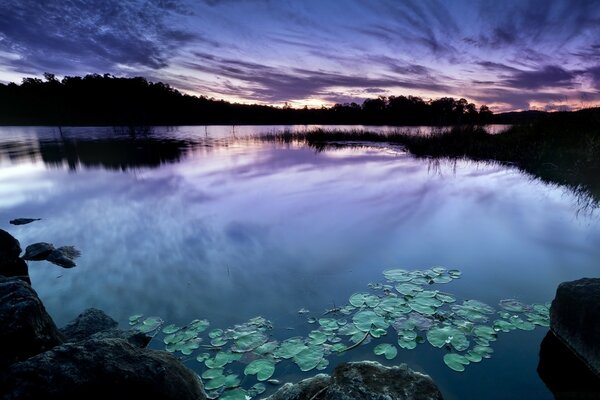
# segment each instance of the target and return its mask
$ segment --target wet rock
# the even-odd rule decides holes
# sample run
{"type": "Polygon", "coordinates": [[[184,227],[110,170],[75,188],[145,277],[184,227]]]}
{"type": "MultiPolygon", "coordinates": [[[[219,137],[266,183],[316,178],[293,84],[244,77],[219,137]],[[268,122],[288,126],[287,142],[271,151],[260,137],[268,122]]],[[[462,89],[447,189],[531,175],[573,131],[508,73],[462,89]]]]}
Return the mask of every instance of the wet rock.
{"type": "Polygon", "coordinates": [[[0,229],[0,263],[5,260],[11,260],[19,257],[21,250],[19,241],[10,234],[4,230],[0,229]]]}
{"type": "Polygon", "coordinates": [[[72,268],[76,266],[74,259],[80,256],[80,252],[72,246],[64,246],[56,249],[51,252],[47,256],[46,260],[64,268],[72,268]]]}
{"type": "Polygon", "coordinates": [[[65,338],[65,342],[73,342],[82,341],[88,339],[113,339],[117,338],[126,340],[133,345],[140,348],[146,347],[152,338],[144,333],[131,330],[122,330],[117,328],[118,323],[104,312],[98,309],[91,308],[86,310],[75,319],[64,327],[60,329],[65,338]]]}
{"type": "Polygon", "coordinates": [[[25,260],[30,260],[37,261],[46,260],[49,255],[56,249],[52,244],[44,242],[40,242],[27,246],[25,250],[25,253],[22,258],[25,260]]]}
{"type": "Polygon", "coordinates": [[[10,221],[9,222],[10,224],[17,225],[21,225],[28,224],[35,221],[41,220],[41,218],[18,218],[10,221]]]}
{"type": "Polygon", "coordinates": [[[60,330],[65,337],[65,340],[69,342],[79,341],[86,339],[99,332],[108,331],[117,327],[118,323],[102,311],[94,308],[91,308],[86,310],[74,320],[60,330]]]}
{"type": "Polygon", "coordinates": [[[540,346],[539,359],[537,370],[539,376],[554,395],[556,400],[585,399],[600,398],[600,377],[596,376],[578,356],[577,356],[550,331],[549,331],[542,341],[540,346]]]}
{"type": "Polygon", "coordinates": [[[553,333],[588,365],[595,374],[600,375],[600,347],[599,343],[600,333],[600,279],[584,278],[576,281],[560,283],[550,309],[550,327],[553,333]]]}
{"type": "Polygon", "coordinates": [[[15,362],[20,361],[54,347],[62,342],[62,336],[46,311],[36,292],[32,289],[30,285],[17,278],[10,278],[0,277],[0,319],[2,323],[0,327],[0,369],[15,362]]]}
{"type": "Polygon", "coordinates": [[[184,400],[195,400],[206,399],[201,383],[196,374],[187,368],[171,354],[164,352],[138,348],[122,339],[91,339],[81,342],[64,344],[27,360],[11,365],[0,379],[1,397],[6,400],[27,399],[79,399],[89,398],[92,393],[94,398],[125,399],[142,398],[184,400]]]}
{"type": "Polygon", "coordinates": [[[14,277],[19,279],[31,285],[31,281],[28,272],[28,268],[27,264],[24,260],[20,258],[10,260],[0,261],[0,276],[9,277],[14,277]]]}
{"type": "Polygon", "coordinates": [[[305,400],[312,399],[317,394],[329,386],[331,379],[329,375],[324,374],[320,374],[315,376],[301,381],[295,384],[286,383],[275,393],[266,399],[268,400],[305,400]]]}
{"type": "Polygon", "coordinates": [[[341,364],[334,369],[332,376],[322,375],[303,381],[295,385],[286,384],[266,400],[281,400],[285,399],[302,400],[309,400],[315,398],[322,400],[439,400],[443,398],[441,393],[433,381],[429,376],[414,371],[403,364],[396,367],[386,367],[376,362],[365,361],[361,362],[353,362],[341,364]]]}

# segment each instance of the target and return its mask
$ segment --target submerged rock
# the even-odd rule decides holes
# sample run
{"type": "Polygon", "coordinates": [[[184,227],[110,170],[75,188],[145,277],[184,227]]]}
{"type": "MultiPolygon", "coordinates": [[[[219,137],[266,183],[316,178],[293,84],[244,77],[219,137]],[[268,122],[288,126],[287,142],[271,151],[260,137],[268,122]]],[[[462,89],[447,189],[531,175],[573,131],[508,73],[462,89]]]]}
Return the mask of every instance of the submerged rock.
{"type": "Polygon", "coordinates": [[[540,344],[539,361],[537,369],[538,374],[554,395],[556,400],[581,399],[585,399],[600,398],[600,377],[596,376],[581,359],[577,356],[550,331],[549,331],[540,344]]]}
{"type": "Polygon", "coordinates": [[[600,375],[600,279],[584,278],[576,281],[560,283],[550,309],[550,327],[553,333],[588,365],[595,374],[600,375]]]}
{"type": "Polygon", "coordinates": [[[25,260],[30,260],[37,261],[46,260],[49,255],[56,249],[52,244],[44,242],[40,242],[27,246],[25,250],[25,253],[22,258],[25,260]]]}
{"type": "Polygon", "coordinates": [[[94,398],[125,399],[143,398],[185,400],[197,400],[206,399],[201,383],[197,376],[172,355],[165,352],[138,348],[123,339],[91,339],[81,342],[64,344],[24,361],[11,365],[0,378],[0,396],[6,400],[29,399],[87,399],[93,394],[94,398]]]}
{"type": "Polygon", "coordinates": [[[2,321],[0,328],[0,369],[15,362],[23,360],[40,353],[57,345],[62,342],[62,336],[46,311],[36,292],[27,284],[20,279],[0,277],[0,321],[2,321]]]}
{"type": "Polygon", "coordinates": [[[309,400],[313,399],[326,400],[442,400],[442,394],[429,376],[412,370],[404,364],[394,367],[386,367],[376,362],[362,361],[341,364],[334,369],[332,377],[321,375],[302,381],[296,385],[286,384],[266,400],[282,400],[286,399],[299,400],[309,400]]]}
{"type": "Polygon", "coordinates": [[[64,246],[56,249],[49,253],[46,260],[64,268],[72,268],[76,266],[74,259],[80,256],[81,254],[75,247],[71,246],[64,246]]]}
{"type": "Polygon", "coordinates": [[[41,218],[18,218],[10,221],[9,222],[10,224],[17,225],[21,225],[28,224],[35,221],[41,220],[41,218]]]}

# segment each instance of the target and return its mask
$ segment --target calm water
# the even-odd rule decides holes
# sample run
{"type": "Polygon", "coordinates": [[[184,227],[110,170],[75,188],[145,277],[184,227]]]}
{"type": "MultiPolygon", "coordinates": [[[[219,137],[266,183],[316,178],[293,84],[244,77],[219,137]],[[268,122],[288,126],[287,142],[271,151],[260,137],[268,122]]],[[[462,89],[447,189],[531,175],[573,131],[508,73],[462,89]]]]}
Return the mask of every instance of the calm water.
{"type": "MultiPolygon", "coordinates": [[[[61,134],[55,128],[0,127],[0,225],[26,245],[38,241],[77,246],[83,253],[76,269],[64,270],[45,262],[29,263],[32,282],[59,327],[88,307],[100,307],[126,327],[128,316],[137,313],[160,316],[169,323],[184,324],[195,318],[207,318],[213,327],[227,327],[260,314],[274,323],[273,335],[280,339],[305,334],[312,328],[297,311],[306,307],[315,317],[331,306],[345,304],[352,293],[367,290],[368,282],[383,282],[382,270],[397,267],[422,269],[437,265],[461,269],[462,278],[441,288],[463,299],[477,299],[496,306],[500,299],[515,298],[527,303],[551,301],[560,282],[598,274],[600,255],[600,224],[597,213],[579,211],[577,198],[563,189],[542,184],[512,168],[469,162],[434,162],[416,159],[397,148],[354,146],[317,152],[300,144],[281,144],[242,138],[258,132],[272,132],[284,127],[202,127],[159,128],[136,138],[105,128],[65,128],[61,134]],[[38,217],[44,220],[15,228],[7,222],[16,217],[38,217]]],[[[387,364],[403,362],[434,377],[447,399],[553,398],[536,373],[540,342],[547,330],[539,327],[535,331],[500,334],[493,358],[469,366],[465,373],[455,373],[442,364],[443,350],[424,344],[411,351],[402,350],[393,362],[373,355],[371,344],[347,353],[340,360],[376,359],[387,364]]],[[[297,379],[304,376],[293,366],[277,368],[279,379],[297,379]]],[[[392,329],[384,341],[395,342],[395,334],[392,329]]]]}

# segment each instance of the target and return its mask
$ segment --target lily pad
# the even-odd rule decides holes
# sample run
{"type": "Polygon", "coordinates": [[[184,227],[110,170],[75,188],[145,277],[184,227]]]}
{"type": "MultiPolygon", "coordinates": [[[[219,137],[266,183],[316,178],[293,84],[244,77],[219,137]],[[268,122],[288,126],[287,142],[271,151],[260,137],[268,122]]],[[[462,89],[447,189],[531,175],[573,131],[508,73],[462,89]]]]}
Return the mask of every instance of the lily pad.
{"type": "Polygon", "coordinates": [[[268,338],[265,334],[259,331],[254,331],[241,336],[235,340],[231,350],[235,352],[247,352],[251,351],[267,342],[268,338]]]}
{"type": "Polygon", "coordinates": [[[397,348],[394,346],[388,343],[384,343],[377,345],[374,349],[374,353],[377,355],[383,355],[387,360],[391,360],[395,358],[397,354],[397,348]]]}
{"type": "Polygon", "coordinates": [[[312,345],[319,345],[324,343],[327,341],[328,337],[326,334],[318,330],[314,330],[309,333],[310,343],[312,345]]]}
{"type": "Polygon", "coordinates": [[[389,325],[384,319],[384,318],[378,315],[374,312],[369,310],[360,311],[353,316],[353,321],[356,327],[363,332],[367,332],[374,328],[387,329],[389,325]]]}
{"type": "Polygon", "coordinates": [[[509,318],[509,322],[517,328],[523,330],[529,331],[535,329],[535,325],[531,322],[522,320],[521,318],[515,315],[514,315],[509,318]]]}
{"type": "Polygon", "coordinates": [[[380,300],[378,297],[368,293],[356,293],[351,296],[349,300],[350,304],[356,307],[362,307],[363,305],[371,308],[376,306],[379,304],[380,300]]]}
{"type": "Polygon", "coordinates": [[[320,318],[318,322],[322,329],[323,330],[327,332],[333,332],[339,329],[339,326],[337,320],[330,318],[320,318]]]}
{"type": "Polygon", "coordinates": [[[473,329],[473,333],[480,338],[485,340],[488,341],[495,341],[496,339],[496,332],[492,327],[486,326],[477,326],[473,329]]]}
{"type": "Polygon", "coordinates": [[[450,343],[454,349],[458,351],[466,350],[469,346],[469,342],[465,335],[457,328],[450,326],[444,326],[442,327],[437,327],[433,328],[427,332],[427,339],[432,346],[440,348],[450,343]]]}
{"type": "Polygon", "coordinates": [[[254,397],[259,395],[265,392],[266,390],[266,385],[261,382],[259,382],[254,385],[247,391],[249,396],[254,397]]]}
{"type": "Polygon", "coordinates": [[[459,354],[453,353],[447,353],[443,359],[445,364],[451,369],[458,372],[461,372],[465,370],[465,366],[470,363],[466,357],[459,354]]]}
{"type": "Polygon", "coordinates": [[[309,346],[294,356],[293,360],[299,367],[301,371],[309,371],[317,367],[323,358],[323,349],[319,346],[309,346]]]}
{"type": "Polygon", "coordinates": [[[136,329],[143,333],[148,333],[155,330],[160,327],[160,326],[163,322],[163,320],[157,317],[148,317],[143,321],[141,325],[137,325],[136,329]]]}
{"type": "Polygon", "coordinates": [[[389,270],[383,271],[383,274],[387,280],[394,282],[406,282],[410,281],[413,277],[411,273],[409,271],[402,269],[391,269],[389,270]]]}
{"type": "Polygon", "coordinates": [[[180,330],[181,328],[173,324],[171,324],[162,329],[162,331],[163,333],[168,335],[176,332],[180,330]]]}
{"type": "Polygon", "coordinates": [[[271,353],[275,351],[279,345],[280,344],[276,341],[270,341],[254,349],[254,352],[258,354],[267,354],[271,353]]]}
{"type": "Polygon", "coordinates": [[[511,323],[503,319],[499,319],[494,321],[493,325],[493,329],[496,331],[509,332],[517,328],[511,323]]]}
{"type": "Polygon", "coordinates": [[[247,394],[245,390],[237,388],[239,389],[233,389],[224,391],[219,397],[219,400],[246,400],[247,398],[247,394]]]}
{"type": "Polygon", "coordinates": [[[244,372],[245,375],[255,375],[259,381],[264,381],[269,379],[273,374],[275,370],[275,365],[272,361],[265,359],[257,359],[248,364],[245,369],[244,372]]]}
{"type": "Polygon", "coordinates": [[[502,308],[510,312],[523,312],[526,310],[526,306],[522,303],[514,299],[504,299],[506,300],[501,300],[499,303],[502,308]]]}
{"type": "Polygon", "coordinates": [[[424,290],[421,286],[411,283],[400,283],[395,286],[395,289],[400,293],[407,296],[411,296],[419,292],[424,290]]]}
{"type": "Polygon", "coordinates": [[[213,379],[220,376],[223,376],[223,368],[210,368],[212,369],[208,369],[202,373],[201,377],[203,378],[201,379],[213,379]]]}
{"type": "Polygon", "coordinates": [[[282,341],[278,349],[274,351],[274,356],[279,358],[288,359],[293,358],[297,354],[304,350],[307,346],[304,344],[304,340],[301,338],[292,338],[282,341]]]}
{"type": "Polygon", "coordinates": [[[217,353],[213,359],[209,359],[205,360],[205,365],[209,368],[220,368],[228,364],[241,359],[241,354],[226,351],[222,351],[217,353]]]}

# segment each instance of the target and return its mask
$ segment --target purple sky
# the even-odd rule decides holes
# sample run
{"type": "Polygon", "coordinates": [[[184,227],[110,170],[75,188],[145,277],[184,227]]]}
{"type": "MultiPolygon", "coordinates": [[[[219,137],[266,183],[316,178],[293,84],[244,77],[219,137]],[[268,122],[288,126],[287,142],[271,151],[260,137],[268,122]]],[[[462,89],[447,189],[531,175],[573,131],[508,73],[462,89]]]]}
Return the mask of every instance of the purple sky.
{"type": "Polygon", "coordinates": [[[328,104],[353,101],[360,102],[369,97],[407,94],[430,98],[446,96],[463,97],[478,104],[486,103],[495,110],[579,108],[600,104],[600,0],[490,1],[429,0],[411,1],[382,0],[5,0],[0,0],[0,81],[20,81],[22,77],[50,72],[60,76],[96,73],[126,76],[142,75],[152,80],[160,80],[188,93],[242,102],[280,105],[287,101],[295,106],[328,104]]]}

